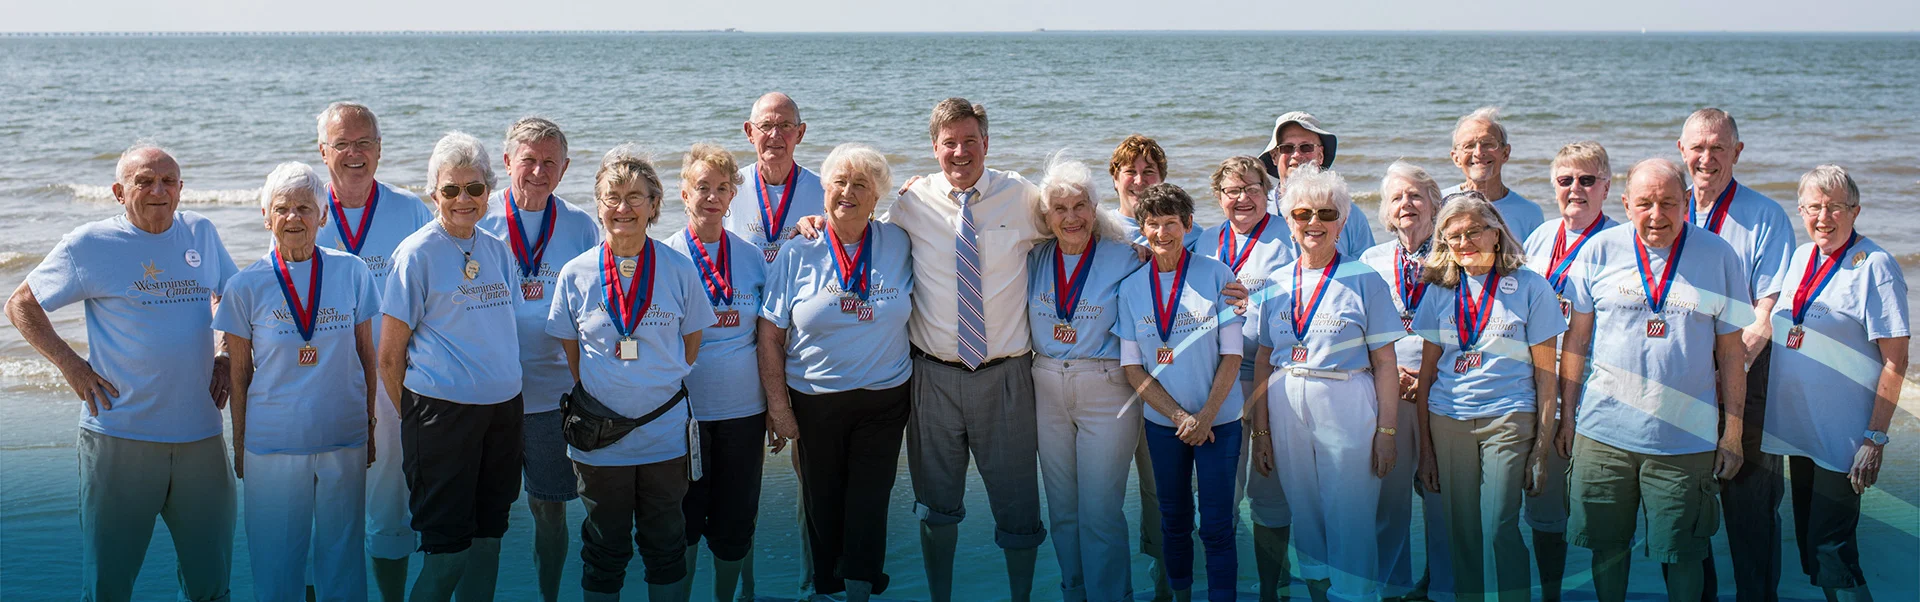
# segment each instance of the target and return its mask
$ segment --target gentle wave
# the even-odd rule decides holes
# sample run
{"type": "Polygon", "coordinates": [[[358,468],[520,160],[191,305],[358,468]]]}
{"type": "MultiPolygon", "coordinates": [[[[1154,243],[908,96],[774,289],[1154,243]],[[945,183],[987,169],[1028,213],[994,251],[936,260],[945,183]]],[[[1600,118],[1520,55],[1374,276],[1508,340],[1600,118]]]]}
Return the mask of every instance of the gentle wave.
{"type": "MultiPolygon", "coordinates": [[[[259,188],[248,189],[224,189],[206,190],[186,189],[181,192],[181,204],[188,205],[244,206],[257,204],[259,200],[259,188]]],[[[89,202],[114,202],[115,198],[110,186],[83,184],[60,184],[53,187],[65,191],[76,201],[89,202]]]]}
{"type": "Polygon", "coordinates": [[[40,254],[6,251],[8,252],[0,252],[0,270],[9,270],[37,265],[45,255],[40,254]]]}
{"type": "Polygon", "coordinates": [[[34,357],[10,357],[0,358],[0,382],[34,387],[49,390],[59,390],[65,387],[65,379],[53,364],[36,356],[34,357]]]}

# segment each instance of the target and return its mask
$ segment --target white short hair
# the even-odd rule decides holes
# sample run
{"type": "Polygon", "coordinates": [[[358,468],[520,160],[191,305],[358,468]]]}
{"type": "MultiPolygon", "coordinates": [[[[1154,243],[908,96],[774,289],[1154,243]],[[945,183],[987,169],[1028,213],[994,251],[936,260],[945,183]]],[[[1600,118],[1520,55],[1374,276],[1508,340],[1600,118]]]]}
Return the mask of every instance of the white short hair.
{"type": "Polygon", "coordinates": [[[1856,183],[1845,169],[1835,164],[1822,164],[1801,176],[1796,195],[1803,200],[1810,192],[1817,191],[1822,192],[1831,198],[1844,198],[1848,206],[1858,206],[1860,202],[1860,194],[1856,183]]]}
{"type": "Polygon", "coordinates": [[[1286,190],[1280,201],[1282,216],[1307,200],[1324,200],[1332,203],[1344,220],[1350,213],[1352,201],[1347,181],[1335,170],[1321,170],[1311,165],[1302,165],[1290,174],[1286,186],[1286,190]]]}
{"type": "Polygon", "coordinates": [[[479,170],[482,174],[485,183],[490,190],[496,188],[496,179],[484,145],[476,138],[463,132],[455,131],[446,134],[436,143],[429,158],[427,179],[429,187],[437,186],[438,176],[448,170],[458,168],[470,168],[479,170]]]}
{"type": "Polygon", "coordinates": [[[1438,207],[1442,199],[1441,190],[1434,178],[1423,168],[1403,160],[1397,160],[1388,167],[1380,185],[1380,206],[1378,210],[1378,219],[1390,234],[1397,233],[1398,228],[1388,214],[1388,187],[1396,180],[1404,180],[1414,185],[1427,199],[1429,206],[1434,208],[1429,220],[1437,218],[1438,207]]]}
{"type": "Polygon", "coordinates": [[[171,152],[157,143],[146,139],[142,139],[137,141],[122,152],[117,160],[115,170],[115,182],[130,183],[125,181],[130,174],[132,167],[143,155],[155,153],[174,159],[171,152]]]}
{"type": "Polygon", "coordinates": [[[1454,130],[1455,135],[1468,124],[1477,121],[1486,123],[1502,147],[1508,146],[1508,133],[1503,124],[1499,121],[1500,111],[1498,107],[1487,106],[1475,110],[1459,119],[1454,130]]]}
{"type": "Polygon", "coordinates": [[[326,130],[328,122],[332,119],[337,118],[343,119],[349,116],[357,117],[365,120],[372,129],[375,138],[380,138],[380,130],[377,115],[367,106],[358,102],[346,101],[337,101],[330,104],[316,117],[317,125],[317,138],[320,143],[327,143],[326,130]]]}
{"type": "Polygon", "coordinates": [[[1036,204],[1037,221],[1050,236],[1057,236],[1047,225],[1046,214],[1050,212],[1055,202],[1074,196],[1085,196],[1091,206],[1095,208],[1092,224],[1092,237],[1120,240],[1121,229],[1110,213],[1099,209],[1100,200],[1098,186],[1094,183],[1091,169],[1084,162],[1067,158],[1064,148],[1050,156],[1043,178],[1040,184],[1040,203],[1036,204]]]}
{"type": "Polygon", "coordinates": [[[830,178],[839,169],[844,168],[851,169],[871,179],[876,191],[883,196],[891,193],[893,189],[890,167],[884,155],[867,145],[856,143],[846,143],[835,147],[823,161],[820,172],[822,178],[830,178]]]}
{"type": "Polygon", "coordinates": [[[280,164],[268,175],[259,195],[261,210],[271,212],[274,199],[287,198],[302,194],[308,195],[314,202],[317,207],[321,206],[321,200],[327,196],[326,185],[315,171],[308,164],[301,162],[288,162],[280,164]]]}
{"type": "Polygon", "coordinates": [[[1627,184],[1625,188],[1625,195],[1629,196],[1635,191],[1634,182],[1637,175],[1644,171],[1650,172],[1650,176],[1659,178],[1671,185],[1677,190],[1686,190],[1687,186],[1685,173],[1678,164],[1669,159],[1663,158],[1649,158],[1641,161],[1632,166],[1627,173],[1627,184]]]}

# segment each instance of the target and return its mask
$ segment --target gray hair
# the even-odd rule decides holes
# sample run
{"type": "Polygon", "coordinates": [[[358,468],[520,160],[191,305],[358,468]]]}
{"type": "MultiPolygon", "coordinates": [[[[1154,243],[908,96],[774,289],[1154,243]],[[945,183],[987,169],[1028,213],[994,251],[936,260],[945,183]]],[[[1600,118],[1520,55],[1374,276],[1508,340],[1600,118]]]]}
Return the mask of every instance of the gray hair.
{"type": "Polygon", "coordinates": [[[1725,128],[1735,143],[1739,141],[1739,136],[1737,124],[1734,118],[1724,110],[1717,108],[1709,107],[1696,110],[1687,118],[1683,125],[1683,131],[1687,126],[1700,125],[1718,128],[1725,128]]]}
{"type": "MultiPolygon", "coordinates": [[[[1526,260],[1524,248],[1509,230],[1508,226],[1491,201],[1478,191],[1465,191],[1448,196],[1438,212],[1435,222],[1438,228],[1458,218],[1470,218],[1478,221],[1496,232],[1497,238],[1494,271],[1500,274],[1509,274],[1523,267],[1526,260]]],[[[1436,233],[1435,238],[1439,241],[1428,259],[1423,278],[1428,282],[1451,288],[1459,288],[1463,279],[1464,270],[1452,249],[1451,243],[1443,233],[1436,233]]]]}
{"type": "Polygon", "coordinates": [[[884,195],[893,191],[890,167],[884,155],[867,145],[856,143],[846,143],[835,147],[823,161],[820,172],[823,179],[831,179],[836,171],[843,168],[852,170],[869,178],[877,193],[884,195]]]}
{"type": "Polygon", "coordinates": [[[1508,146],[1508,134],[1506,128],[1498,119],[1500,115],[1500,108],[1488,106],[1479,108],[1459,119],[1454,130],[1455,135],[1468,124],[1477,121],[1486,123],[1502,147],[1508,146]]]}
{"type": "Polygon", "coordinates": [[[280,164],[268,175],[259,195],[261,209],[266,212],[271,212],[274,199],[283,198],[290,198],[298,194],[306,194],[312,199],[317,207],[326,196],[326,185],[315,171],[308,164],[301,162],[286,162],[280,164]]]}
{"type": "Polygon", "coordinates": [[[771,91],[758,98],[753,105],[748,116],[749,121],[753,120],[753,115],[758,113],[763,108],[774,110],[784,109],[791,112],[796,123],[804,123],[797,103],[787,94],[777,91],[771,91]]]}
{"type": "Polygon", "coordinates": [[[1604,147],[1598,142],[1589,140],[1570,143],[1559,149],[1550,164],[1550,170],[1563,166],[1581,166],[1594,168],[1605,178],[1611,179],[1611,166],[1608,154],[1604,147]]]}
{"type": "Polygon", "coordinates": [[[1824,164],[1816,167],[1802,176],[1798,184],[1797,196],[1803,199],[1811,192],[1817,191],[1825,193],[1830,197],[1844,197],[1848,206],[1858,206],[1860,202],[1860,194],[1856,183],[1845,169],[1835,164],[1824,164]]]}
{"type": "Polygon", "coordinates": [[[651,227],[659,218],[663,192],[662,187],[650,155],[637,144],[629,142],[616,146],[604,155],[595,176],[595,201],[613,185],[643,182],[649,187],[650,203],[653,215],[646,226],[651,227]]]}
{"type": "Polygon", "coordinates": [[[1280,207],[1282,215],[1288,214],[1293,209],[1309,199],[1325,200],[1331,202],[1344,221],[1351,210],[1352,200],[1347,181],[1335,170],[1322,170],[1312,165],[1301,165],[1289,177],[1284,195],[1280,198],[1280,207]]]}
{"type": "MultiPolygon", "coordinates": [[[[1389,216],[1388,202],[1389,198],[1388,188],[1394,180],[1403,180],[1412,184],[1427,199],[1430,207],[1438,207],[1442,199],[1441,190],[1434,178],[1423,168],[1402,160],[1397,160],[1388,167],[1380,185],[1380,206],[1377,212],[1378,219],[1384,226],[1389,234],[1397,234],[1398,228],[1389,216]]],[[[1430,221],[1429,226],[1438,222],[1430,221]]]]}
{"type": "Polygon", "coordinates": [[[1084,196],[1095,210],[1091,226],[1093,237],[1121,240],[1121,228],[1109,212],[1099,209],[1100,197],[1090,169],[1084,162],[1064,158],[1067,151],[1063,149],[1054,153],[1049,159],[1040,187],[1040,203],[1035,204],[1036,220],[1048,236],[1058,236],[1051,229],[1045,217],[1052,209],[1056,201],[1076,196],[1084,196]]]}
{"type": "Polygon", "coordinates": [[[1676,189],[1684,191],[1687,187],[1685,173],[1678,164],[1669,159],[1663,158],[1650,158],[1641,161],[1632,166],[1627,174],[1627,183],[1622,197],[1631,195],[1634,190],[1635,176],[1644,171],[1651,172],[1652,176],[1660,178],[1670,184],[1676,189]]]}
{"type": "Polygon", "coordinates": [[[496,178],[483,144],[476,138],[463,132],[454,131],[446,134],[436,142],[428,161],[428,187],[436,187],[439,176],[448,170],[459,168],[471,168],[481,172],[485,183],[490,190],[496,188],[496,178]]]}
{"type": "Polygon", "coordinates": [[[316,116],[317,126],[317,138],[319,142],[326,143],[326,130],[328,122],[335,118],[345,119],[349,116],[364,119],[373,128],[375,138],[380,137],[380,130],[377,116],[368,106],[357,102],[347,101],[337,101],[330,104],[320,113],[316,116]]]}
{"type": "Polygon", "coordinates": [[[567,139],[558,125],[547,119],[536,116],[528,116],[515,121],[507,130],[503,148],[505,154],[512,155],[522,145],[549,139],[557,141],[561,147],[561,156],[565,156],[569,149],[567,139]]]}
{"type": "Polygon", "coordinates": [[[175,159],[169,150],[150,140],[142,139],[137,141],[122,152],[117,160],[115,170],[115,181],[123,183],[131,183],[126,181],[135,164],[144,155],[157,153],[170,159],[175,159]]]}

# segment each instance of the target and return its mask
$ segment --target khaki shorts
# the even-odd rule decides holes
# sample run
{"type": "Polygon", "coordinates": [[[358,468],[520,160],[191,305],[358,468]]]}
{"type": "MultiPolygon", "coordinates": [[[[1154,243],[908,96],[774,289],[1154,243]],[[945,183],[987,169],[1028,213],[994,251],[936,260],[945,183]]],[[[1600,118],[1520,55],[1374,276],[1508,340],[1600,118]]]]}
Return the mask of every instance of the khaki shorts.
{"type": "Polygon", "coordinates": [[[1712,476],[1714,452],[1675,455],[1659,455],[1630,452],[1581,436],[1576,437],[1569,477],[1569,542],[1583,547],[1620,549],[1632,546],[1638,519],[1643,511],[1649,531],[1644,535],[1648,558],[1670,564],[1698,563],[1710,553],[1710,537],[1719,530],[1718,482],[1712,476]]]}

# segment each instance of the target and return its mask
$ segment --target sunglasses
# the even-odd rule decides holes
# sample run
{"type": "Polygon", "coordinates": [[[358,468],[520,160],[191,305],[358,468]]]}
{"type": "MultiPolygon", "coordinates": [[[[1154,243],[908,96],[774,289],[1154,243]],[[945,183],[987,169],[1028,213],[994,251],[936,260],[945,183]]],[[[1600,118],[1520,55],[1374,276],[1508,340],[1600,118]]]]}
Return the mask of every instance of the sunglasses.
{"type": "Polygon", "coordinates": [[[1326,208],[1316,210],[1307,208],[1297,208],[1292,210],[1289,214],[1294,221],[1302,223],[1308,223],[1316,218],[1321,222],[1325,222],[1329,223],[1337,221],[1341,215],[1337,210],[1326,208]]]}
{"type": "Polygon", "coordinates": [[[1555,181],[1558,186],[1562,188],[1572,187],[1576,181],[1582,187],[1594,187],[1598,182],[1600,177],[1593,175],[1582,175],[1577,177],[1571,176],[1559,176],[1555,181]]]}
{"type": "Polygon", "coordinates": [[[1320,147],[1312,143],[1304,143],[1296,145],[1288,143],[1277,145],[1273,151],[1283,154],[1310,154],[1315,152],[1320,147]]]}
{"type": "Polygon", "coordinates": [[[488,186],[482,182],[474,182],[463,185],[447,184],[437,188],[440,198],[450,200],[456,198],[463,190],[468,196],[476,198],[485,198],[488,193],[488,186]]]}

